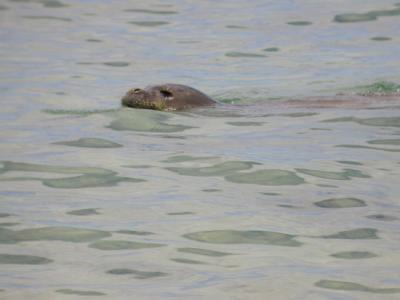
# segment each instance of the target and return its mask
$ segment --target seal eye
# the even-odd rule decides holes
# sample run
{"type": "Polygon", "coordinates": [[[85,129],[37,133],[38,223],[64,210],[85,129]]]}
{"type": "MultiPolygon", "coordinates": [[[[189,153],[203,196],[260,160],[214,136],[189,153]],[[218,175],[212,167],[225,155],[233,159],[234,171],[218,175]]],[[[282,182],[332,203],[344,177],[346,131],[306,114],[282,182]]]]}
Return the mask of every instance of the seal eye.
{"type": "Polygon", "coordinates": [[[171,100],[173,98],[173,94],[171,92],[164,90],[160,90],[160,92],[165,99],[167,100],[171,100]]]}
{"type": "Polygon", "coordinates": [[[136,88],[134,90],[133,88],[133,93],[139,93],[141,90],[142,89],[136,88]]]}

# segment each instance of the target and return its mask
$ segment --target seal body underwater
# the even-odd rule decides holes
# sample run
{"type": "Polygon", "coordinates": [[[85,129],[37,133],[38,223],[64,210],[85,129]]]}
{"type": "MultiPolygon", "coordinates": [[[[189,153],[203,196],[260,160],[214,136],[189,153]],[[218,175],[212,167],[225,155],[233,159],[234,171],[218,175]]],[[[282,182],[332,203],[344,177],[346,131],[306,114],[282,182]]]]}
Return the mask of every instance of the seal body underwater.
{"type": "Polygon", "coordinates": [[[135,88],[128,91],[122,99],[122,105],[127,107],[160,110],[183,110],[197,107],[210,106],[215,105],[217,102],[200,91],[186,85],[174,84],[163,84],[159,85],[149,86],[143,89],[135,88]]]}

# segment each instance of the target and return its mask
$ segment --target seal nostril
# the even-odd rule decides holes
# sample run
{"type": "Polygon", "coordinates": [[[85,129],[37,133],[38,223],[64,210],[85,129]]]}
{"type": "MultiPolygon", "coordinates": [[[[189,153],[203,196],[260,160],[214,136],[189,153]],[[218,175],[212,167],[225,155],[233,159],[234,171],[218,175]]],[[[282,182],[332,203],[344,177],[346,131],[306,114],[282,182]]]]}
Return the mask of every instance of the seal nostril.
{"type": "Polygon", "coordinates": [[[173,94],[171,92],[164,90],[160,90],[160,92],[163,96],[164,98],[168,99],[168,100],[173,98],[173,94]]]}

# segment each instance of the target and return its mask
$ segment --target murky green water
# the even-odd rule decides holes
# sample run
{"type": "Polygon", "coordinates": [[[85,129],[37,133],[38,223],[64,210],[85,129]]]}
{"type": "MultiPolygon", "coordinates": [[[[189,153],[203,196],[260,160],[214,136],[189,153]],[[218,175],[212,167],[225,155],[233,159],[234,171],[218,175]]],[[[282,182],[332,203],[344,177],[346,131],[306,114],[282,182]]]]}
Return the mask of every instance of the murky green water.
{"type": "Polygon", "coordinates": [[[400,4],[392,1],[232,1],[101,1],[5,0],[0,2],[0,94],[1,98],[0,209],[0,299],[298,299],[323,300],[400,299],[400,209],[399,205],[400,151],[400,81],[399,36],[400,4]],[[195,86],[225,103],[217,107],[178,113],[168,113],[120,108],[119,100],[128,88],[161,82],[176,82],[195,86]]]}

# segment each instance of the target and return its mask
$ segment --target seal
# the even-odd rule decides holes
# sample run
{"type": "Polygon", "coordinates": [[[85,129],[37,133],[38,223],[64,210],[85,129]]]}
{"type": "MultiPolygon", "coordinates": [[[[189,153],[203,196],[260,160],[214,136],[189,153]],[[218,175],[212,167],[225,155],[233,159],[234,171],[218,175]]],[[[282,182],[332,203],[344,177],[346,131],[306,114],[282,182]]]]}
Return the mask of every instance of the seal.
{"type": "Polygon", "coordinates": [[[149,86],[143,89],[138,88],[134,88],[128,91],[122,99],[121,101],[123,106],[135,108],[149,109],[166,111],[175,110],[182,110],[199,107],[215,105],[217,102],[200,91],[186,85],[174,84],[164,84],[160,85],[149,86]]]}

